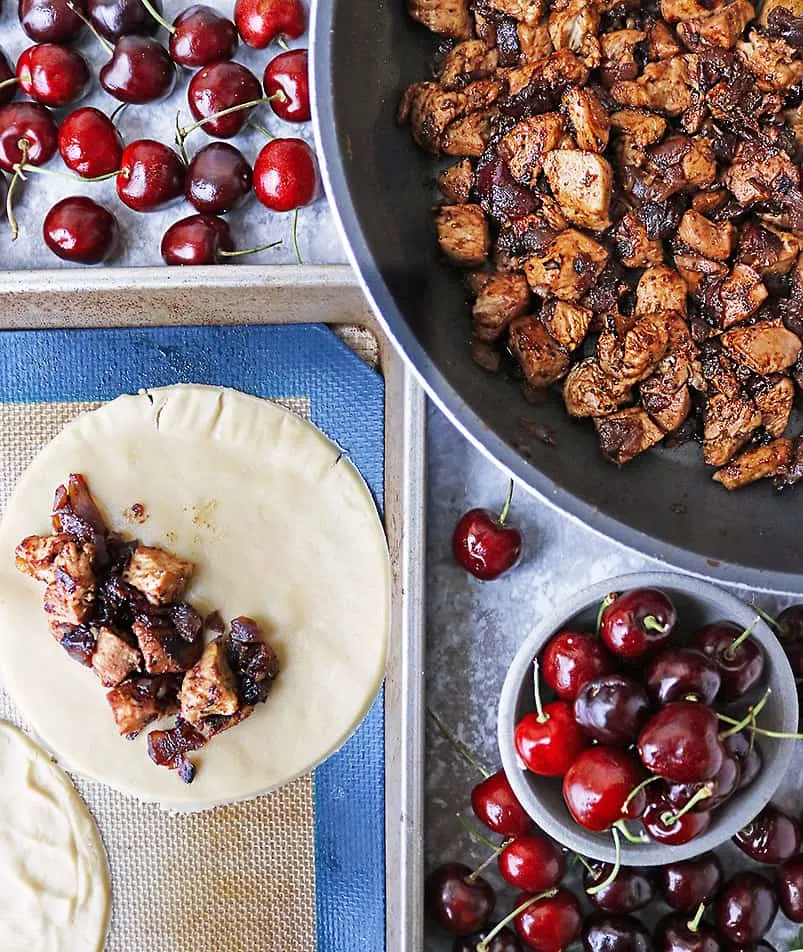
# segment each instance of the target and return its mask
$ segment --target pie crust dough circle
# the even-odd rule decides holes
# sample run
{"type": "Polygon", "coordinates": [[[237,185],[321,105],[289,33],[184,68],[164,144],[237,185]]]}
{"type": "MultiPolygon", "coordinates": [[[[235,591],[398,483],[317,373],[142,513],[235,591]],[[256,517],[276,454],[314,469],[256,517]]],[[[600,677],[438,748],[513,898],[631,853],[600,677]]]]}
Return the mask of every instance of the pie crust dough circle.
{"type": "Polygon", "coordinates": [[[176,809],[198,809],[259,795],[309,771],[344,742],[365,715],[382,682],[387,650],[390,578],[386,540],[374,502],[358,471],[317,428],[271,402],[226,389],[185,384],[124,396],[75,419],[40,452],[15,488],[0,529],[0,669],[10,692],[39,737],[67,767],[137,797],[176,809]],[[42,607],[42,585],[15,570],[14,547],[26,535],[48,532],[54,488],[72,472],[83,474],[108,525],[149,545],[162,546],[197,564],[186,597],[204,614],[216,608],[226,621],[240,614],[254,617],[279,655],[282,668],[267,700],[246,720],[190,756],[199,768],[193,784],[183,784],[175,772],[152,764],[146,749],[146,729],[132,742],[118,736],[104,692],[92,671],[71,660],[50,634],[42,607]],[[145,521],[132,525],[124,515],[135,502],[145,507],[145,521]]]}
{"type": "Polygon", "coordinates": [[[6,721],[0,721],[0,830],[0,948],[5,952],[98,952],[104,945],[110,910],[110,879],[104,848],[94,820],[66,775],[25,734],[6,721]]]}

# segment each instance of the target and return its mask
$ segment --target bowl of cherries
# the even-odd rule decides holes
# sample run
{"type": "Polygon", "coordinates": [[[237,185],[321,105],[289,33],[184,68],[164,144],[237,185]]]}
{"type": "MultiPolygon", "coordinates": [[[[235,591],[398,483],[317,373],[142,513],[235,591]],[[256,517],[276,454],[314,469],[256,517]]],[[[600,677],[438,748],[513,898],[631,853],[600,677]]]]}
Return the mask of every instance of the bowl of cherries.
{"type": "Polygon", "coordinates": [[[700,580],[660,572],[618,577],[589,587],[537,626],[521,646],[507,674],[499,705],[498,738],[504,771],[518,800],[540,827],[567,848],[595,860],[632,866],[655,866],[696,856],[721,844],[742,830],[767,804],[785,775],[798,727],[798,700],[794,676],[782,646],[757,612],[734,597],[700,580]]]}

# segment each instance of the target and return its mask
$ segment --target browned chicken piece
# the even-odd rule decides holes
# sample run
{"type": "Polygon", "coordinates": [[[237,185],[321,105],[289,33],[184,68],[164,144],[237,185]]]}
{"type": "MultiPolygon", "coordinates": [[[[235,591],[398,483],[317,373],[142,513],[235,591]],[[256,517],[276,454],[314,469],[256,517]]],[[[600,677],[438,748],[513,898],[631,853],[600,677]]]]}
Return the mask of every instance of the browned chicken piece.
{"type": "Polygon", "coordinates": [[[134,620],[132,630],[141,651],[146,672],[153,675],[185,672],[195,664],[203,651],[203,640],[201,635],[190,642],[180,635],[168,619],[154,618],[134,620]]]}
{"type": "Polygon", "coordinates": [[[54,561],[67,544],[74,543],[72,536],[65,534],[54,534],[45,536],[33,535],[25,538],[17,546],[15,552],[15,561],[17,569],[21,572],[43,582],[51,582],[54,574],[54,561]]]}
{"type": "Polygon", "coordinates": [[[222,635],[208,644],[196,664],[186,672],[179,695],[181,717],[188,722],[194,724],[203,718],[213,715],[232,716],[237,710],[239,705],[236,680],[229,664],[227,653],[227,641],[222,635]]]}
{"type": "Polygon", "coordinates": [[[714,261],[695,255],[685,255],[675,254],[673,259],[675,267],[686,283],[690,293],[697,293],[703,279],[713,275],[723,277],[728,274],[727,266],[719,261],[714,261]]]}
{"type": "Polygon", "coordinates": [[[487,77],[494,73],[498,64],[498,52],[494,47],[489,48],[482,40],[472,39],[456,44],[441,61],[437,79],[444,89],[460,89],[469,82],[487,77]]]}
{"type": "Polygon", "coordinates": [[[136,547],[122,576],[123,581],[142,592],[153,605],[166,605],[178,600],[186,588],[194,572],[194,566],[192,562],[180,558],[160,548],[146,546],[139,543],[136,547]]]}
{"type": "Polygon", "coordinates": [[[687,312],[687,298],[688,288],[682,277],[672,268],[661,265],[644,270],[637,286],[635,313],[641,315],[674,311],[686,316],[687,312]]]}
{"type": "Polygon", "coordinates": [[[716,180],[717,168],[716,157],[708,140],[702,137],[693,137],[677,134],[670,136],[662,142],[649,148],[647,152],[650,163],[656,168],[667,185],[667,194],[678,191],[692,191],[710,186],[716,180]]]}
{"type": "Polygon", "coordinates": [[[562,231],[568,227],[568,222],[558,202],[553,198],[545,194],[541,196],[541,205],[540,214],[550,227],[556,231],[562,231]]]}
{"type": "Polygon", "coordinates": [[[494,251],[494,262],[497,269],[504,271],[522,271],[526,262],[532,254],[545,252],[549,244],[568,225],[563,218],[559,215],[560,224],[551,222],[546,213],[546,204],[538,213],[508,222],[499,232],[494,251]]]}
{"type": "Polygon", "coordinates": [[[734,160],[724,174],[723,182],[740,204],[746,206],[766,199],[776,179],[782,176],[795,183],[799,182],[799,173],[794,163],[784,152],[767,144],[748,139],[740,141],[734,160]]]}
{"type": "Polygon", "coordinates": [[[600,334],[597,344],[597,354],[601,369],[625,386],[631,386],[649,376],[666,352],[669,340],[668,326],[662,313],[648,313],[643,316],[627,331],[621,336],[607,330],[600,334]]]}
{"type": "Polygon", "coordinates": [[[581,150],[603,153],[608,144],[611,124],[607,111],[594,91],[588,88],[570,87],[562,96],[562,107],[568,119],[578,145],[581,150]]]}
{"type": "Polygon", "coordinates": [[[663,317],[667,326],[669,339],[666,353],[657,365],[653,374],[640,384],[641,403],[658,425],[667,433],[675,431],[685,421],[691,408],[689,385],[702,390],[705,383],[697,349],[691,337],[687,323],[678,312],[667,312],[663,317]]]}
{"type": "Polygon", "coordinates": [[[791,233],[750,219],[742,228],[737,251],[738,260],[762,275],[769,274],[784,274],[790,271],[803,248],[803,241],[791,233]]]}
{"type": "Polygon", "coordinates": [[[179,710],[178,695],[181,679],[174,676],[153,677],[138,678],[127,681],[107,692],[106,696],[111,708],[118,731],[121,735],[131,738],[135,737],[145,726],[159,718],[175,713],[179,710]]]}
{"type": "Polygon", "coordinates": [[[536,63],[549,56],[554,50],[549,33],[548,20],[544,19],[536,23],[519,23],[517,27],[517,33],[520,50],[519,60],[523,63],[536,63]]]}
{"type": "Polygon", "coordinates": [[[547,5],[544,0],[488,0],[487,4],[491,9],[496,10],[519,21],[531,23],[538,22],[546,9],[547,5]]]}
{"type": "Polygon", "coordinates": [[[698,0],[661,0],[661,14],[664,20],[671,24],[686,21],[711,14],[711,9],[703,3],[698,0]]]}
{"type": "Polygon", "coordinates": [[[504,83],[500,78],[491,77],[483,79],[475,80],[464,87],[462,91],[465,98],[465,113],[485,110],[498,101],[505,89],[504,83]]]}
{"type": "Polygon", "coordinates": [[[473,112],[454,121],[447,126],[441,138],[441,151],[447,155],[470,157],[478,157],[482,155],[491,136],[493,121],[497,114],[497,109],[490,109],[473,112]]]}
{"type": "Polygon", "coordinates": [[[44,598],[44,611],[58,620],[78,626],[87,619],[92,609],[95,599],[95,579],[93,567],[94,555],[94,545],[87,543],[80,547],[71,540],[62,546],[53,563],[53,574],[45,589],[44,598]]]}
{"type": "Polygon", "coordinates": [[[737,48],[748,69],[755,75],[759,89],[765,92],[785,92],[803,79],[803,60],[794,58],[796,51],[784,39],[765,36],[754,29],[749,32],[748,40],[737,44],[737,48]]]}
{"type": "Polygon", "coordinates": [[[728,490],[734,490],[763,478],[773,476],[781,472],[788,463],[792,454],[793,444],[792,439],[777,439],[767,445],[753,447],[747,450],[722,469],[715,473],[712,478],[720,483],[728,490]]]}
{"type": "Polygon", "coordinates": [[[761,416],[752,400],[735,397],[728,397],[718,393],[708,398],[706,408],[703,433],[703,449],[705,462],[709,465],[718,467],[724,465],[747,441],[753,432],[761,423],[761,416]]]}
{"type": "Polygon", "coordinates": [[[761,416],[762,424],[772,437],[781,437],[787,427],[793,406],[795,394],[794,384],[790,378],[784,376],[770,381],[766,388],[757,389],[753,397],[761,416]]]}
{"type": "Polygon", "coordinates": [[[670,116],[679,116],[691,106],[693,87],[686,56],[676,56],[669,59],[647,64],[641,76],[636,80],[615,82],[609,91],[616,102],[624,106],[654,109],[670,116]]]}
{"type": "Polygon", "coordinates": [[[436,215],[436,225],[439,244],[445,255],[456,265],[468,267],[477,267],[483,264],[490,250],[490,236],[488,222],[480,206],[472,204],[441,206],[436,215]]]}
{"type": "Polygon", "coordinates": [[[638,455],[660,442],[666,435],[642,407],[630,407],[594,421],[598,434],[603,455],[608,459],[620,465],[628,462],[638,455]]]}
{"type": "Polygon", "coordinates": [[[545,302],[541,310],[540,317],[552,337],[569,352],[577,348],[585,338],[591,323],[593,313],[590,309],[580,305],[553,298],[545,302]]]}
{"type": "Polygon", "coordinates": [[[638,109],[622,109],[611,114],[611,126],[628,137],[636,148],[644,150],[660,141],[663,137],[667,128],[667,122],[663,117],[638,109]]]}
{"type": "Polygon", "coordinates": [[[738,365],[734,363],[724,351],[718,349],[712,352],[706,352],[702,359],[703,369],[705,377],[706,388],[709,393],[715,391],[731,398],[739,396],[741,392],[741,385],[737,377],[738,365]]]}
{"type": "Polygon", "coordinates": [[[410,122],[413,139],[423,149],[432,153],[439,153],[441,138],[448,125],[465,112],[466,100],[464,93],[444,90],[436,83],[424,82],[411,85],[404,93],[397,113],[397,120],[401,123],[410,122]]]}
{"type": "Polygon", "coordinates": [[[691,398],[688,386],[683,386],[676,390],[672,390],[666,386],[662,378],[654,374],[642,383],[640,389],[641,403],[652,419],[661,429],[666,434],[676,431],[686,420],[691,410],[691,398]]]}
{"type": "Polygon", "coordinates": [[[520,364],[528,383],[534,388],[543,388],[563,377],[569,366],[569,357],[565,350],[550,335],[543,323],[536,317],[520,317],[511,324],[509,330],[509,344],[511,351],[520,364]]]}
{"type": "Polygon", "coordinates": [[[632,211],[624,215],[614,230],[614,235],[618,257],[626,267],[640,268],[663,263],[663,245],[660,239],[650,239],[644,225],[636,212],[632,211]]]}
{"type": "Polygon", "coordinates": [[[692,208],[696,211],[703,215],[708,216],[723,208],[729,199],[729,194],[725,188],[715,188],[696,193],[692,198],[692,208]]]}
{"type": "Polygon", "coordinates": [[[662,20],[658,20],[647,27],[648,55],[650,60],[664,60],[683,53],[683,48],[672,30],[662,20]]]}
{"type": "Polygon", "coordinates": [[[799,148],[803,149],[803,103],[794,108],[786,111],[783,115],[787,126],[792,130],[799,148]]]}
{"type": "Polygon", "coordinates": [[[736,228],[729,222],[713,223],[698,212],[689,208],[683,215],[678,230],[678,236],[692,251],[705,258],[720,260],[725,260],[732,254],[736,237],[736,228]]]}
{"type": "Polygon", "coordinates": [[[571,368],[564,383],[563,396],[567,411],[572,417],[603,417],[613,413],[632,398],[631,390],[602,371],[598,361],[594,356],[581,361],[571,368]]]}
{"type": "Polygon", "coordinates": [[[753,317],[768,296],[768,292],[758,273],[746,265],[737,264],[719,287],[719,299],[721,306],[720,322],[723,329],[753,317]]]}
{"type": "Polygon", "coordinates": [[[408,0],[408,10],[411,17],[431,30],[436,33],[445,35],[454,39],[469,39],[472,34],[472,22],[469,10],[469,0],[408,0]]]}
{"type": "Polygon", "coordinates": [[[560,3],[553,3],[548,22],[549,35],[555,50],[568,49],[578,55],[589,68],[593,69],[600,65],[602,58],[600,42],[597,38],[601,20],[601,11],[596,0],[560,0],[560,3]]]}
{"type": "Polygon", "coordinates": [[[706,11],[706,15],[678,23],[676,30],[679,37],[690,50],[695,51],[707,47],[726,49],[733,48],[748,24],[755,16],[754,6],[746,0],[735,0],[713,13],[706,11]]]}
{"type": "Polygon", "coordinates": [[[499,155],[506,161],[512,177],[522,183],[528,185],[535,182],[543,167],[543,162],[547,153],[556,148],[563,134],[564,128],[564,120],[560,113],[554,112],[539,115],[520,121],[500,140],[499,155]]]}
{"type": "Polygon", "coordinates": [[[530,289],[525,277],[521,273],[511,272],[477,272],[468,278],[469,288],[476,297],[473,307],[474,329],[475,336],[479,341],[492,342],[498,339],[512,320],[527,313],[530,303],[530,289]]]}
{"type": "Polygon", "coordinates": [[[438,182],[440,190],[448,202],[455,204],[467,204],[469,199],[473,180],[473,168],[470,161],[466,158],[449,167],[440,173],[438,182]]]}
{"type": "Polygon", "coordinates": [[[635,47],[646,39],[646,34],[639,30],[624,29],[603,33],[599,38],[602,54],[602,61],[600,67],[600,75],[605,86],[609,87],[618,82],[634,80],[639,74],[639,66],[635,57],[635,47]]]}
{"type": "Polygon", "coordinates": [[[142,663],[142,657],[138,648],[133,645],[120,633],[107,626],[100,626],[96,632],[95,650],[92,656],[92,666],[104,687],[115,687],[140,668],[142,663]]]}
{"type": "Polygon", "coordinates": [[[577,150],[577,143],[573,136],[567,132],[561,138],[557,146],[557,149],[562,150],[577,150]]]}
{"type": "Polygon", "coordinates": [[[488,343],[480,339],[474,338],[471,343],[470,352],[472,360],[482,369],[489,373],[497,373],[501,365],[501,356],[498,350],[488,343]]]}
{"type": "Polygon", "coordinates": [[[740,326],[726,332],[721,338],[723,346],[730,356],[756,373],[765,376],[783,371],[792,366],[798,358],[801,348],[801,341],[796,335],[784,327],[780,320],[768,319],[749,326],[740,326]]]}
{"type": "Polygon", "coordinates": [[[536,75],[549,85],[562,88],[569,85],[579,85],[583,86],[587,83],[590,73],[589,68],[580,57],[576,55],[569,49],[558,49],[538,66],[536,75]]]}
{"type": "Polygon", "coordinates": [[[554,196],[569,222],[600,232],[611,225],[609,213],[612,187],[612,168],[605,158],[593,152],[574,150],[555,150],[545,157],[543,171],[554,196]]]}
{"type": "Polygon", "coordinates": [[[549,242],[544,252],[528,259],[523,266],[530,287],[541,297],[553,296],[566,301],[579,301],[590,288],[607,263],[609,254],[604,247],[582,232],[572,229],[566,229],[549,242]]]}

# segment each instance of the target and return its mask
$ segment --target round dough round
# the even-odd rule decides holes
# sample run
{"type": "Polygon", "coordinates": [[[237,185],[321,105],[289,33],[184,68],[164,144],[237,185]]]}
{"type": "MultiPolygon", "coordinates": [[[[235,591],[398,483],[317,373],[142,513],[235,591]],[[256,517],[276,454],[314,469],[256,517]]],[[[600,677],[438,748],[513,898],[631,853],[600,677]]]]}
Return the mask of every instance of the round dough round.
{"type": "Polygon", "coordinates": [[[104,945],[109,920],[110,902],[110,876],[102,841],[91,814],[67,777],[42,750],[11,724],[0,720],[0,782],[3,792],[0,802],[0,943],[3,952],[76,952],[98,952],[104,945]]]}
{"type": "Polygon", "coordinates": [[[386,540],[373,499],[357,470],[317,428],[270,402],[231,390],[191,385],[162,388],[119,398],[74,420],[42,450],[16,486],[0,529],[0,666],[11,693],[40,739],[70,768],[140,798],[176,809],[196,809],[259,795],[309,771],[344,742],[365,715],[382,682],[387,650],[390,577],[386,540]],[[199,768],[193,784],[183,784],[175,772],[153,764],[146,751],[146,729],[134,742],[119,737],[103,690],[91,670],[74,663],[50,634],[42,605],[43,586],[15,570],[14,547],[26,535],[48,532],[54,489],[72,473],[82,473],[110,528],[193,561],[197,568],[185,596],[203,615],[217,609],[226,620],[243,614],[254,618],[280,658],[281,670],[267,699],[247,720],[218,736],[191,757],[199,768]],[[141,525],[125,520],[135,502],[145,507],[141,525]]]}

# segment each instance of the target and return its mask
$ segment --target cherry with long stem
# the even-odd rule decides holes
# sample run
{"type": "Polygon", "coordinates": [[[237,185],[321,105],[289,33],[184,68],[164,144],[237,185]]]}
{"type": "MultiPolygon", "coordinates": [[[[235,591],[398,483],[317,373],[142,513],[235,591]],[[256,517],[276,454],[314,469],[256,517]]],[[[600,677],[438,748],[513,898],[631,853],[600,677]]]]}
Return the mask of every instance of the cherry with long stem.
{"type": "Polygon", "coordinates": [[[710,799],[713,795],[713,789],[711,784],[703,784],[694,794],[683,807],[675,812],[667,811],[660,815],[661,823],[668,828],[675,826],[681,818],[691,811],[696,805],[706,799],[710,799]]]}
{"type": "Polygon", "coordinates": [[[557,889],[554,888],[543,893],[530,897],[518,906],[507,916],[499,922],[477,946],[477,952],[487,952],[491,942],[499,932],[528,908],[536,902],[545,899],[554,897],[557,893],[557,889]]]}
{"type": "Polygon", "coordinates": [[[722,654],[729,660],[733,659],[738,648],[751,636],[753,631],[758,623],[760,619],[756,618],[750,625],[745,628],[742,632],[722,654]]]}
{"type": "Polygon", "coordinates": [[[693,918],[687,922],[687,926],[690,931],[696,933],[700,926],[706,907],[706,903],[701,902],[693,918]]]}
{"type": "Polygon", "coordinates": [[[720,735],[720,739],[724,740],[731,736],[736,734],[745,728],[755,724],[757,716],[765,706],[771,694],[771,688],[768,688],[763,696],[758,703],[754,706],[749,707],[746,716],[740,721],[735,723],[731,728],[720,735]]]}
{"type": "Polygon", "coordinates": [[[18,238],[19,230],[18,223],[14,214],[13,207],[13,197],[20,180],[24,180],[25,176],[20,170],[20,166],[26,164],[28,151],[29,147],[28,140],[23,138],[18,141],[18,146],[22,155],[22,162],[15,165],[13,174],[7,190],[6,201],[6,214],[11,231],[11,240],[14,241],[18,238]]]}
{"type": "Polygon", "coordinates": [[[183,143],[189,134],[208,123],[217,119],[270,102],[276,99],[284,98],[284,93],[278,92],[271,96],[233,105],[201,119],[185,127],[181,127],[178,122],[179,116],[177,116],[176,127],[176,144],[183,150],[183,143]]]}
{"type": "Polygon", "coordinates": [[[445,724],[442,720],[431,708],[427,707],[427,712],[443,736],[460,755],[483,776],[484,779],[488,779],[491,774],[445,724]]]}
{"type": "Polygon", "coordinates": [[[615,848],[615,856],[614,863],[608,876],[600,883],[586,890],[589,895],[594,895],[611,885],[618,875],[621,868],[621,849],[620,828],[614,825],[611,830],[615,848]]]}
{"type": "MultiPolygon", "coordinates": [[[[298,227],[299,211],[297,206],[293,211],[292,234],[292,239],[295,256],[298,264],[303,264],[298,243],[298,235],[297,231],[298,227]]],[[[266,128],[255,121],[249,120],[248,125],[256,131],[260,132],[268,141],[273,141],[276,137],[266,128]]],[[[274,96],[283,96],[281,91],[274,96]]],[[[509,503],[505,512],[505,516],[509,507],[509,503]]],[[[512,480],[511,482],[511,493],[512,491],[512,480]]]]}

